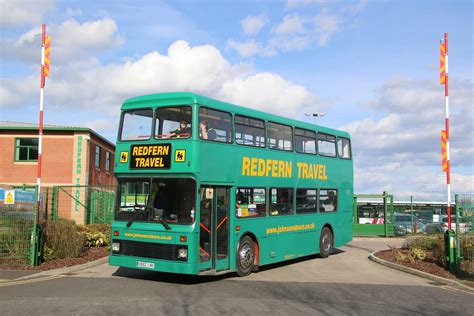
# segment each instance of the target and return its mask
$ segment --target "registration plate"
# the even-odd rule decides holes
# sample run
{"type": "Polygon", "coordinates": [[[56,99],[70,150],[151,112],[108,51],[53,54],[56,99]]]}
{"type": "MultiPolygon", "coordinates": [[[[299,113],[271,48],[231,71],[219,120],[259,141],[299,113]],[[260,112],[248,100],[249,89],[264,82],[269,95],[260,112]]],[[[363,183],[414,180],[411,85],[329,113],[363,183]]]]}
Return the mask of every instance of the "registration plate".
{"type": "Polygon", "coordinates": [[[138,261],[136,263],[137,267],[139,267],[153,269],[155,268],[155,264],[150,262],[146,262],[138,261]]]}

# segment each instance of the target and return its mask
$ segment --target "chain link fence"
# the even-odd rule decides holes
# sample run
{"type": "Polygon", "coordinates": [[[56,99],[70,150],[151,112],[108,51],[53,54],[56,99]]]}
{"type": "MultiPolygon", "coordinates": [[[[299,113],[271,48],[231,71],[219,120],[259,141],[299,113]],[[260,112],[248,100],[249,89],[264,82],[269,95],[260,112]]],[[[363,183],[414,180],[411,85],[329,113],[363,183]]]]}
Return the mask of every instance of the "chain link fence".
{"type": "Polygon", "coordinates": [[[458,268],[462,274],[466,274],[474,277],[474,199],[474,194],[455,194],[456,208],[456,217],[455,221],[456,229],[455,229],[458,240],[457,245],[458,245],[457,250],[458,268]]]}
{"type": "Polygon", "coordinates": [[[15,189],[13,186],[0,184],[0,266],[16,266],[27,265],[31,263],[32,255],[32,234],[35,224],[36,206],[36,192],[34,188],[28,187],[24,187],[21,189],[15,189]]]}
{"type": "MultiPolygon", "coordinates": [[[[0,184],[0,266],[16,266],[33,265],[37,263],[40,255],[37,247],[37,238],[41,238],[35,233],[36,221],[36,186],[22,186],[18,187],[0,184]]],[[[79,224],[110,224],[113,219],[115,203],[115,186],[54,186],[52,187],[42,187],[40,202],[41,208],[39,216],[41,224],[47,221],[61,221],[79,224]]]]}
{"type": "Polygon", "coordinates": [[[113,218],[115,203],[115,186],[55,186],[44,189],[42,199],[42,219],[47,220],[58,220],[60,219],[71,220],[78,224],[110,224],[113,218]]]}

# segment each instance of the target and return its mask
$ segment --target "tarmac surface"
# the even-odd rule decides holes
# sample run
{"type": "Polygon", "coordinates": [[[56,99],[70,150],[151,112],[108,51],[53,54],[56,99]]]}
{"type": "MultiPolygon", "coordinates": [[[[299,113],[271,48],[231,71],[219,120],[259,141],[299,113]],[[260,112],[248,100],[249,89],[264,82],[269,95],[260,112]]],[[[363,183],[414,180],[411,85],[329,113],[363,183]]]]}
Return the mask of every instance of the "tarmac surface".
{"type": "Polygon", "coordinates": [[[326,259],[310,257],[264,267],[259,272],[240,279],[233,274],[214,277],[202,277],[170,274],[108,266],[108,263],[95,264],[78,271],[51,271],[45,274],[28,276],[8,282],[0,283],[0,315],[48,314],[59,315],[67,314],[84,315],[132,314],[175,315],[219,315],[226,314],[249,315],[286,315],[290,314],[313,315],[325,314],[378,315],[382,314],[397,315],[418,314],[441,315],[449,314],[469,316],[474,308],[474,295],[464,289],[441,282],[437,282],[386,267],[367,259],[372,251],[388,249],[388,245],[401,245],[404,239],[366,238],[357,238],[349,244],[336,250],[335,254],[326,259]]]}

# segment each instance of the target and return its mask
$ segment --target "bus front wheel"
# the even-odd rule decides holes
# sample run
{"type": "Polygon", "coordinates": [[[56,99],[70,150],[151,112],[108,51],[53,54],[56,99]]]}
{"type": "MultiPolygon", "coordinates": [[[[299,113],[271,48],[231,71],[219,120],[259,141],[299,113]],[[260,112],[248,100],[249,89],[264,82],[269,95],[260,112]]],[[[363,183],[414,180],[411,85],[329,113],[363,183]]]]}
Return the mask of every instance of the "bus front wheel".
{"type": "Polygon", "coordinates": [[[253,241],[249,236],[245,236],[241,241],[238,248],[236,269],[238,276],[242,277],[250,274],[254,268],[255,256],[255,247],[253,241]]]}
{"type": "Polygon", "coordinates": [[[319,245],[320,252],[319,255],[321,258],[326,258],[332,253],[333,249],[333,236],[331,231],[328,227],[324,227],[321,232],[320,240],[319,245]]]}

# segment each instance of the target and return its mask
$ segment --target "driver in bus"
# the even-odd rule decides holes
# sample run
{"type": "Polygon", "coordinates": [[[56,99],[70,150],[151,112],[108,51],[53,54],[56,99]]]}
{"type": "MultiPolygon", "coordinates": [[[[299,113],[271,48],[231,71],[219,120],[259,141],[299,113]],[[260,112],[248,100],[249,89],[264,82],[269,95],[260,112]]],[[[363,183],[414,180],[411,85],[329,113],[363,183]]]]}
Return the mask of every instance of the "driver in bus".
{"type": "Polygon", "coordinates": [[[170,137],[189,137],[191,134],[191,127],[189,126],[188,125],[187,121],[183,119],[183,120],[180,121],[180,125],[178,129],[175,130],[170,132],[167,136],[170,137]]]}

